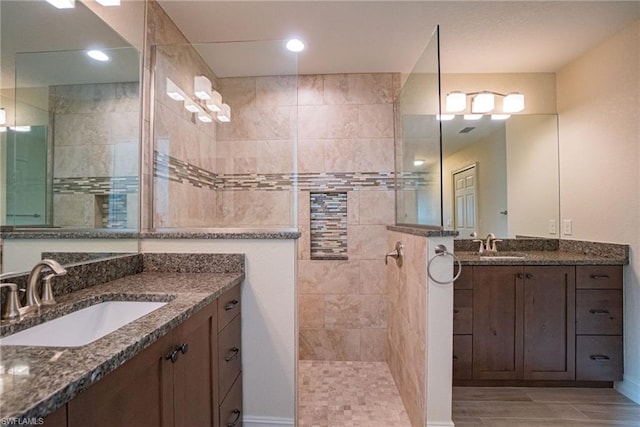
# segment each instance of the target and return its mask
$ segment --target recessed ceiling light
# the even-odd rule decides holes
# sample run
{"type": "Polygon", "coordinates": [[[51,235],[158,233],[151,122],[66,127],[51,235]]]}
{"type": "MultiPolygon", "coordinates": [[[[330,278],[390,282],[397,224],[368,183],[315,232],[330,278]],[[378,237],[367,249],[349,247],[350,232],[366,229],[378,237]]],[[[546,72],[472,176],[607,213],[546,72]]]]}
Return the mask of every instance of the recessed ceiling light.
{"type": "Polygon", "coordinates": [[[105,62],[110,60],[110,58],[107,54],[100,50],[90,50],[85,53],[89,56],[89,57],[93,59],[98,61],[105,62]]]}
{"type": "Polygon", "coordinates": [[[291,39],[286,43],[286,47],[289,51],[296,52],[301,52],[305,47],[304,43],[301,40],[297,39],[291,39]]]}

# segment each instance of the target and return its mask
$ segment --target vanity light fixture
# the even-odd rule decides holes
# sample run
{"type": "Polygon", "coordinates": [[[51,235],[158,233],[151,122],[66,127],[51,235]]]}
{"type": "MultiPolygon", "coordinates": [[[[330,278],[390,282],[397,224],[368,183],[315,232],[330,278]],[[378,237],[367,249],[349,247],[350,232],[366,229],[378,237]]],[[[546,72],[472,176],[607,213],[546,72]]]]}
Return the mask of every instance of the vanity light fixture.
{"type": "Polygon", "coordinates": [[[452,120],[456,117],[455,116],[454,114],[438,114],[437,113],[436,118],[438,121],[447,121],[452,120]]]}
{"type": "Polygon", "coordinates": [[[192,113],[197,113],[201,112],[201,108],[191,99],[187,97],[184,101],[184,108],[188,111],[192,113]]]}
{"type": "Polygon", "coordinates": [[[4,108],[0,108],[0,125],[2,125],[6,123],[6,112],[4,108]]]}
{"type": "Polygon", "coordinates": [[[75,0],[46,0],[48,3],[55,7],[59,9],[66,9],[75,8],[75,0]]]}
{"type": "Polygon", "coordinates": [[[217,112],[221,111],[222,107],[222,95],[218,92],[212,89],[210,99],[207,100],[205,104],[208,110],[212,112],[217,112]]]}
{"type": "Polygon", "coordinates": [[[171,79],[167,78],[166,81],[166,94],[172,99],[176,101],[184,101],[186,97],[184,93],[171,79]]]}
{"type": "Polygon", "coordinates": [[[414,159],[413,165],[417,167],[421,166],[425,164],[425,160],[420,159],[416,159],[415,161],[414,159]]]}
{"type": "Polygon", "coordinates": [[[110,57],[104,52],[100,50],[94,49],[92,50],[88,50],[86,53],[89,57],[97,61],[104,62],[110,61],[110,57]]]}
{"type": "Polygon", "coordinates": [[[230,122],[231,118],[231,110],[229,105],[225,103],[223,103],[221,107],[221,111],[218,112],[216,117],[218,121],[223,122],[230,122]]]}
{"type": "Polygon", "coordinates": [[[299,52],[303,51],[305,47],[304,43],[300,40],[296,38],[287,41],[286,46],[287,49],[292,52],[299,52]]]}
{"type": "Polygon", "coordinates": [[[211,95],[212,87],[211,81],[205,76],[200,75],[194,77],[194,93],[197,98],[201,100],[207,100],[211,99],[211,95]]]}
{"type": "MultiPolygon", "coordinates": [[[[454,91],[447,94],[445,100],[446,112],[463,112],[467,111],[467,97],[471,97],[471,105],[470,112],[473,116],[492,112],[495,108],[495,96],[502,97],[502,113],[515,113],[523,111],[525,107],[524,94],[516,92],[511,92],[506,94],[490,91],[485,91],[465,93],[458,91],[454,91]]],[[[473,118],[464,117],[468,120],[473,120],[473,118]]]]}
{"type": "Polygon", "coordinates": [[[120,6],[120,0],[96,0],[97,2],[103,6],[107,7],[116,6],[120,6]]]}

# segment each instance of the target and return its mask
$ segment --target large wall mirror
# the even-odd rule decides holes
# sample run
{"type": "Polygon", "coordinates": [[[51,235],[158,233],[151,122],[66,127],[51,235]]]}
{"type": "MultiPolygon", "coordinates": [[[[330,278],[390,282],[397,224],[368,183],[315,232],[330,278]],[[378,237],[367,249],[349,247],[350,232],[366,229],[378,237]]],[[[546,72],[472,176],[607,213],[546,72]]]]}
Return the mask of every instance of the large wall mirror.
{"type": "MultiPolygon", "coordinates": [[[[0,2],[2,69],[0,104],[6,118],[0,133],[1,152],[0,173],[0,224],[27,231],[60,230],[137,231],[139,227],[139,159],[141,132],[141,53],[144,31],[144,2],[124,2],[118,7],[105,7],[91,0],[76,1],[73,9],[58,9],[43,1],[4,1],[0,2]],[[100,50],[104,56],[90,57],[88,50],[100,50]]],[[[109,244],[108,252],[137,252],[137,242],[124,238],[119,245],[109,244]]],[[[6,260],[14,255],[6,253],[12,248],[5,239],[3,270],[13,270],[6,260]]],[[[95,239],[90,251],[103,253],[105,249],[95,239]]],[[[41,251],[52,250],[45,245],[41,251]]]]}
{"type": "Polygon", "coordinates": [[[559,238],[559,200],[558,123],[556,114],[513,115],[505,120],[492,120],[488,114],[477,120],[465,120],[461,114],[451,120],[441,121],[443,136],[443,225],[445,229],[459,230],[459,238],[468,239],[474,231],[481,238],[491,233],[503,238],[528,237],[559,238]]]}

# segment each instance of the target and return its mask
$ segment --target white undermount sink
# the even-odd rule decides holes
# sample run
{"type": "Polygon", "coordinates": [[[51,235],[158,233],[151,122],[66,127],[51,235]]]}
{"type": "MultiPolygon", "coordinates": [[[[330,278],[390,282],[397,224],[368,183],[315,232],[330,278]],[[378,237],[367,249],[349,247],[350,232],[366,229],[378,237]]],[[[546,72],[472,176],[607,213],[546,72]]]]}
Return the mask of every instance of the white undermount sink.
{"type": "Polygon", "coordinates": [[[90,306],[35,326],[0,339],[0,345],[6,346],[11,345],[16,345],[50,347],[79,347],[90,343],[151,312],[165,305],[167,302],[125,301],[107,301],[90,306]]]}

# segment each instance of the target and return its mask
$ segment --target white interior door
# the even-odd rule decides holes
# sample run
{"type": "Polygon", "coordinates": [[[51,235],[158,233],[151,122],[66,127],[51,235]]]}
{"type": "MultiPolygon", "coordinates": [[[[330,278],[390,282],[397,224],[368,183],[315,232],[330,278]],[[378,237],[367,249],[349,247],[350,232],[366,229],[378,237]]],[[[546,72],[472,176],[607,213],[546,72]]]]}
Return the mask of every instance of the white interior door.
{"type": "Polygon", "coordinates": [[[454,223],[455,230],[459,231],[462,238],[467,237],[472,233],[477,231],[477,179],[476,166],[475,164],[453,173],[454,195],[454,223]]]}

